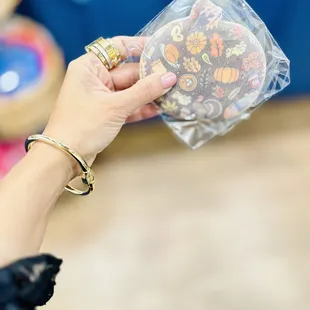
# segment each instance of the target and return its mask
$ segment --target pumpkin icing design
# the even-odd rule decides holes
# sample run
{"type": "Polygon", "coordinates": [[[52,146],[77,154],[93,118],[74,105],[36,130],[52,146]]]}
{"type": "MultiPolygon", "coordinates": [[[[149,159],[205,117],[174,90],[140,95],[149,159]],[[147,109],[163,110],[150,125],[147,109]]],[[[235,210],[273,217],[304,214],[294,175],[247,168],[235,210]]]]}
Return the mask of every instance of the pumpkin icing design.
{"type": "Polygon", "coordinates": [[[240,72],[239,70],[235,68],[225,67],[219,67],[221,68],[217,68],[214,73],[214,79],[218,82],[225,84],[229,84],[234,83],[238,81],[240,76],[240,72]]]}

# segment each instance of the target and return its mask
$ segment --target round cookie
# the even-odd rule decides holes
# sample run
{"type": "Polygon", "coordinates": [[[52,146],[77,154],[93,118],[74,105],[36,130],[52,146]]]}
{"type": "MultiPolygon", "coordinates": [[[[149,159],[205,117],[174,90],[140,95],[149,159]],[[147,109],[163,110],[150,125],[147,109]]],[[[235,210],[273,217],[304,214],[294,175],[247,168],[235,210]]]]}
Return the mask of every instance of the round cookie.
{"type": "Polygon", "coordinates": [[[180,120],[196,120],[214,122],[235,119],[252,106],[261,92],[264,83],[266,72],[266,58],[263,48],[255,36],[246,28],[239,24],[222,20],[222,10],[210,1],[204,0],[195,4],[188,18],[176,20],[159,29],[148,41],[140,61],[140,74],[142,78],[155,72],[174,72],[178,78],[178,83],[171,91],[156,101],[162,112],[180,120]]]}

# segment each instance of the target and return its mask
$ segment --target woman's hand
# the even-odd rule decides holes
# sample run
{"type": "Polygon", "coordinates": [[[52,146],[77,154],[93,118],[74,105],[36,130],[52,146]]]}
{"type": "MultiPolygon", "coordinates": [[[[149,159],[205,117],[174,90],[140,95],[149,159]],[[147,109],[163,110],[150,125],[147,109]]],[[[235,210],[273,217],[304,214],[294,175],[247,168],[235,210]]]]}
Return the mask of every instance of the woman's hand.
{"type": "MultiPolygon", "coordinates": [[[[154,115],[154,110],[148,103],[159,97],[169,90],[176,82],[176,77],[173,73],[162,76],[157,73],[139,81],[139,71],[138,64],[126,64],[108,72],[100,61],[92,54],[87,54],[71,63],[54,112],[46,128],[44,133],[66,144],[77,152],[91,165],[95,157],[114,139],[127,119],[136,120],[154,115]]],[[[12,170],[0,184],[1,199],[0,210],[0,266],[12,261],[21,257],[34,255],[40,248],[50,212],[61,193],[70,180],[80,172],[74,161],[64,153],[44,143],[35,143],[23,160],[17,165],[12,170]]],[[[122,37],[113,39],[113,43],[121,52],[125,60],[126,52],[128,46],[143,46],[144,39],[122,37]]],[[[136,56],[140,56],[137,48],[135,49],[136,56]]]]}
{"type": "MultiPolygon", "coordinates": [[[[69,67],[54,113],[53,113],[44,133],[66,144],[80,154],[91,165],[97,154],[104,150],[118,134],[121,128],[127,120],[134,121],[155,116],[156,108],[148,104],[168,91],[176,82],[176,76],[172,72],[164,75],[154,74],[142,80],[139,80],[139,63],[128,63],[108,71],[94,54],[89,53],[72,62],[69,67]]],[[[127,56],[127,49],[136,46],[140,47],[132,50],[133,56],[139,56],[143,47],[145,38],[116,37],[111,41],[120,51],[124,60],[127,56]]]]}

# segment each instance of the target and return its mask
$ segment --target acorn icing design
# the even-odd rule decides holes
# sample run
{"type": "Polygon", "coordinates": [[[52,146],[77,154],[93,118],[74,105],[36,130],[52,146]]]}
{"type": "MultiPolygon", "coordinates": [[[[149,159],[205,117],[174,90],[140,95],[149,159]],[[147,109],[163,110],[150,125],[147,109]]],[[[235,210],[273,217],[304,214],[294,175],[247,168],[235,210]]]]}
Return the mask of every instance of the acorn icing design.
{"type": "Polygon", "coordinates": [[[265,53],[261,45],[253,33],[242,25],[224,20],[221,8],[208,0],[198,0],[194,5],[190,14],[187,18],[175,20],[161,28],[148,40],[140,61],[140,74],[142,78],[155,72],[163,73],[172,71],[178,76],[178,83],[171,91],[156,101],[162,112],[180,120],[198,120],[212,122],[218,122],[236,118],[252,106],[258,98],[264,83],[266,72],[266,60],[265,53]]]}

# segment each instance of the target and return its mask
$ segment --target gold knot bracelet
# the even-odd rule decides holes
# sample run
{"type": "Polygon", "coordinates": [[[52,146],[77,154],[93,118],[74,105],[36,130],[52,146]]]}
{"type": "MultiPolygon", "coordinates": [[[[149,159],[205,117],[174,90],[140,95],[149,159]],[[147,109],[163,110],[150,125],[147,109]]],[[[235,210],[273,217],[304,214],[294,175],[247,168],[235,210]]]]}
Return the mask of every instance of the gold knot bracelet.
{"type": "Polygon", "coordinates": [[[83,183],[88,186],[88,189],[83,191],[72,187],[68,184],[65,188],[67,191],[76,195],[83,195],[81,196],[89,195],[94,189],[95,181],[95,177],[93,171],[83,158],[79,155],[73,150],[64,144],[52,138],[45,135],[39,134],[29,136],[25,143],[25,147],[27,152],[31,149],[32,145],[37,141],[39,141],[52,146],[62,151],[67,154],[72,158],[78,163],[82,170],[80,177],[81,177],[83,183]]]}

